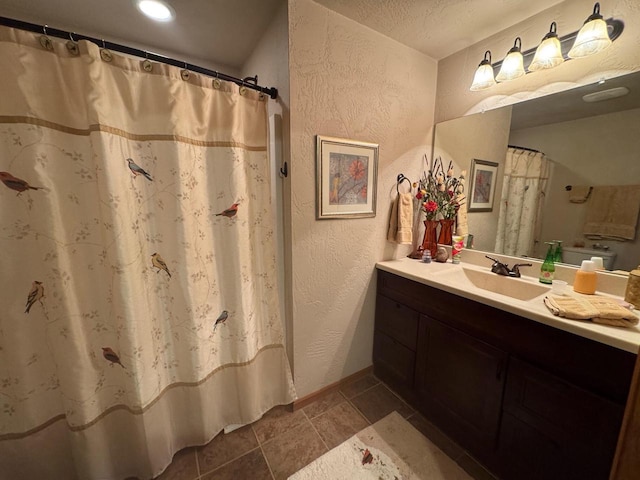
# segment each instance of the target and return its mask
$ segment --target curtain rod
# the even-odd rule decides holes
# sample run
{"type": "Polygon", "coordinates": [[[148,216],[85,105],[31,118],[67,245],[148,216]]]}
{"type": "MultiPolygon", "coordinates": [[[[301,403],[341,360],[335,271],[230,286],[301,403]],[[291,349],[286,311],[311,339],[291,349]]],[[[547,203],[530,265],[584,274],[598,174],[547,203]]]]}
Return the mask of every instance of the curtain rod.
{"type": "Polygon", "coordinates": [[[543,153],[538,150],[526,147],[525,147],[514,145],[509,144],[508,147],[509,148],[518,149],[526,151],[528,151],[536,153],[543,153]]]}
{"type": "Polygon", "coordinates": [[[274,87],[264,87],[257,85],[257,76],[242,79],[181,61],[135,48],[72,32],[51,28],[46,25],[39,25],[5,17],[0,16],[0,25],[10,27],[65,39],[69,39],[73,41],[82,40],[87,40],[103,48],[174,66],[223,80],[229,81],[241,86],[255,90],[269,95],[271,99],[276,99],[278,95],[278,90],[274,87]]]}

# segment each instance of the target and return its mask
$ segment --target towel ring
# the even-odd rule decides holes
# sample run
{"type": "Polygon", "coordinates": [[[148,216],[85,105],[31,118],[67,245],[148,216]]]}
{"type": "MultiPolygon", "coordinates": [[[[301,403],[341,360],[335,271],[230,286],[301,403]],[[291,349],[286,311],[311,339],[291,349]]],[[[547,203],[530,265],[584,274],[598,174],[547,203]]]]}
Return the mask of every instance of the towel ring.
{"type": "Polygon", "coordinates": [[[397,181],[396,188],[398,195],[399,193],[399,185],[405,181],[409,182],[410,188],[411,190],[411,181],[401,173],[397,176],[397,181]]]}

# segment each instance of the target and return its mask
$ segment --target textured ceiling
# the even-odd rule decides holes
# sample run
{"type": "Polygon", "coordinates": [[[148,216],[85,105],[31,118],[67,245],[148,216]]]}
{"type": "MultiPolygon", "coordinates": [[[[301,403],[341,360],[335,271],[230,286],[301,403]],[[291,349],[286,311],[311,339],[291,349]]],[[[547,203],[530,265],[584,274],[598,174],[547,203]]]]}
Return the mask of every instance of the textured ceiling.
{"type": "Polygon", "coordinates": [[[563,0],[379,0],[314,0],[324,6],[428,55],[437,60],[441,59],[478,42],[510,26],[520,22],[544,10],[562,2],[563,0]]]}
{"type": "Polygon", "coordinates": [[[278,8],[285,0],[169,0],[176,11],[176,21],[167,23],[159,23],[148,19],[138,12],[132,0],[0,0],[0,15],[71,31],[130,45],[170,56],[181,55],[176,59],[188,61],[203,60],[208,64],[225,65],[239,69],[252,51],[274,16],[278,8]]]}
{"type": "MultiPolygon", "coordinates": [[[[170,0],[177,14],[176,21],[171,23],[157,23],[147,19],[138,13],[131,0],[0,0],[0,15],[98,37],[171,56],[190,62],[203,61],[205,65],[224,65],[240,69],[258,42],[277,10],[287,0],[170,0]]],[[[441,59],[562,1],[559,0],[315,0],[320,4],[436,59],[441,59]]]]}

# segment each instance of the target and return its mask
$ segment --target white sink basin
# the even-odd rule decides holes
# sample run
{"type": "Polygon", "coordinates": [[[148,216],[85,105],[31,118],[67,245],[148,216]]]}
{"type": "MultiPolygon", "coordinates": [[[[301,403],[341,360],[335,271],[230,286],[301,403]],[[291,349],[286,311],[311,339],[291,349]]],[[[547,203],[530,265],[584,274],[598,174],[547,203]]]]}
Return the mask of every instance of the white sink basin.
{"type": "Polygon", "coordinates": [[[527,279],[508,277],[498,275],[489,271],[476,270],[462,267],[463,268],[445,272],[439,275],[439,279],[448,283],[453,286],[468,286],[472,285],[477,288],[524,301],[528,301],[547,293],[550,291],[550,287],[541,284],[527,279]]]}

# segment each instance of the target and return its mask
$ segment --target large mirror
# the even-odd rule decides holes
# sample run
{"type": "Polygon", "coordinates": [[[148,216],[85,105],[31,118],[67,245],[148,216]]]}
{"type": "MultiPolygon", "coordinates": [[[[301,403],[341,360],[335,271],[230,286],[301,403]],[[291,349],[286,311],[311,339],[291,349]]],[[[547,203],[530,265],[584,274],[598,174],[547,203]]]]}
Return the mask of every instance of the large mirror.
{"type": "MultiPolygon", "coordinates": [[[[494,199],[491,211],[468,213],[469,233],[474,236],[474,249],[526,257],[544,258],[548,247],[546,242],[562,241],[564,262],[576,265],[592,256],[602,256],[608,270],[633,270],[640,262],[640,241],[637,225],[640,196],[640,72],[512,105],[440,123],[435,127],[433,155],[455,163],[458,171],[465,170],[471,173],[474,158],[498,163],[494,199]]],[[[469,186],[475,179],[469,178],[467,182],[469,186]]]]}

